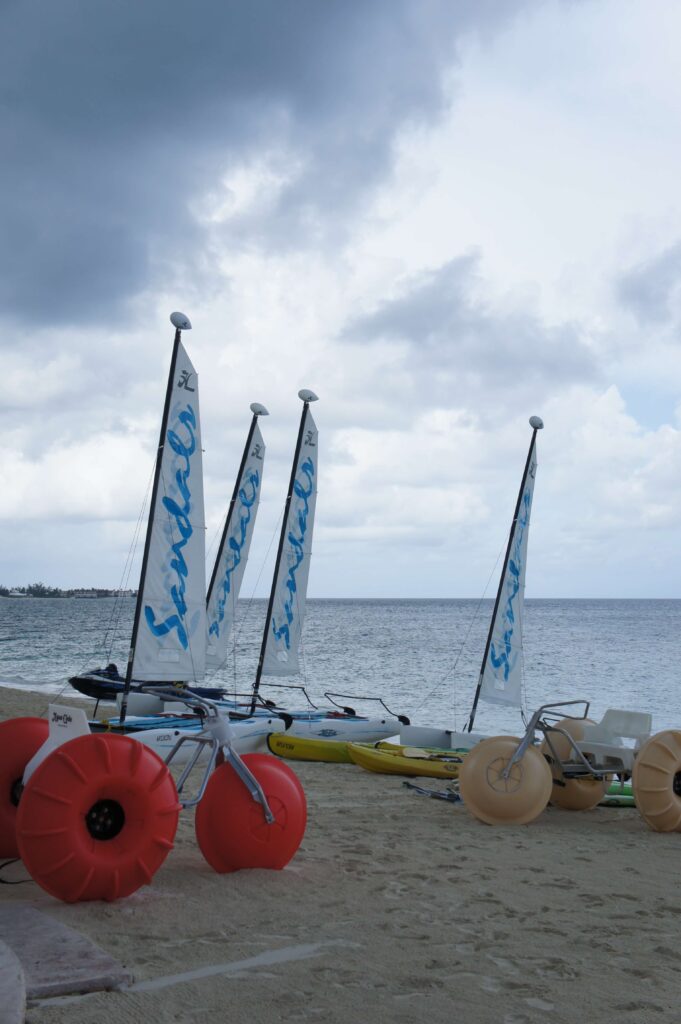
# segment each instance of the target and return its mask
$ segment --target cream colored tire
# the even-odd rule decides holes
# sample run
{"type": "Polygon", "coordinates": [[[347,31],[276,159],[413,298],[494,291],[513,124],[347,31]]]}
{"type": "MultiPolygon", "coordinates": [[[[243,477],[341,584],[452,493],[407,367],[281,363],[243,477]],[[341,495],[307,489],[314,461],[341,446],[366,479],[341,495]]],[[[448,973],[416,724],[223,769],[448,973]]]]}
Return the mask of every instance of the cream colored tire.
{"type": "Polygon", "coordinates": [[[681,831],[681,731],[668,730],[653,735],[643,745],[634,762],[632,777],[634,798],[639,812],[651,829],[661,832],[681,831]]]}
{"type": "MultiPolygon", "coordinates": [[[[592,776],[583,778],[569,780],[562,786],[553,781],[550,801],[552,805],[571,810],[587,810],[596,806],[604,798],[611,782],[611,777],[597,778],[592,776]]],[[[584,734],[583,724],[595,724],[589,719],[564,719],[555,724],[576,741],[582,741],[584,734]]],[[[551,740],[559,760],[568,760],[574,753],[567,739],[559,734],[551,734],[551,740]]],[[[546,739],[541,744],[540,750],[549,760],[549,766],[554,759],[546,739]]],[[[557,768],[555,774],[560,774],[557,768]]]]}
{"type": "Polygon", "coordinates": [[[551,794],[552,784],[551,771],[544,757],[536,747],[529,747],[520,761],[513,766],[507,780],[502,774],[521,742],[519,738],[510,736],[498,736],[483,740],[474,746],[464,759],[459,775],[459,792],[466,806],[475,817],[488,824],[525,824],[535,819],[547,805],[551,794]]]}

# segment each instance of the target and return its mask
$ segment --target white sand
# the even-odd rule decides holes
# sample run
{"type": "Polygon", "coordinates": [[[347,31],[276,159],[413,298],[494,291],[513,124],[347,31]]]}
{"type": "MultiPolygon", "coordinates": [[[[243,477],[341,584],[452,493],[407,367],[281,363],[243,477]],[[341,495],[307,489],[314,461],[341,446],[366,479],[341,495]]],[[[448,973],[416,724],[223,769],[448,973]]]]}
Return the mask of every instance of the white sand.
{"type": "MultiPolygon", "coordinates": [[[[219,877],[203,860],[194,838],[192,812],[183,812],[175,846],[150,886],[117,903],[62,904],[33,884],[0,887],[2,901],[23,900],[92,938],[133,972],[140,989],[81,997],[68,1003],[36,1004],[27,1013],[30,1024],[90,1024],[103,1021],[155,1024],[212,1020],[241,1024],[322,1021],[326,1024],[363,1021],[498,1024],[533,1024],[540,1021],[639,1024],[681,1021],[679,959],[681,834],[652,834],[634,809],[599,808],[587,813],[550,809],[529,826],[494,828],[477,823],[463,807],[409,793],[399,778],[371,774],[351,765],[295,764],[308,798],[309,824],[301,849],[283,872],[246,871],[219,877]]],[[[42,695],[2,689],[0,718],[45,712],[46,700],[42,695]]],[[[5,878],[25,877],[22,864],[3,871],[5,878]]]]}

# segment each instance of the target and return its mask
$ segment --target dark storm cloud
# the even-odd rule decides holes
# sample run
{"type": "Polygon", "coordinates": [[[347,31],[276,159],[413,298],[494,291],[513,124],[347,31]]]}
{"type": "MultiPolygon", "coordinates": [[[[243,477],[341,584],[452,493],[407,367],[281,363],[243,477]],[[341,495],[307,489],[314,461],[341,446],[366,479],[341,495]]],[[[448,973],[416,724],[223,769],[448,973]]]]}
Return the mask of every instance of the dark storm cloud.
{"type": "Polygon", "coordinates": [[[517,395],[519,389],[541,385],[542,392],[596,377],[596,362],[574,326],[564,325],[557,328],[545,325],[535,316],[501,308],[475,298],[478,256],[469,254],[404,283],[401,293],[367,315],[353,321],[344,332],[345,341],[366,344],[381,340],[392,340],[408,344],[409,362],[414,374],[427,374],[429,390],[441,388],[441,397],[465,393],[468,388],[494,388],[497,394],[507,390],[510,396],[517,395]]]}
{"type": "Polygon", "coordinates": [[[166,288],[188,281],[194,286],[211,274],[205,230],[191,213],[191,203],[216,187],[228,166],[280,148],[295,155],[301,168],[264,219],[239,223],[239,238],[294,244],[305,230],[313,236],[348,221],[359,200],[389,170],[392,141],[403,124],[437,115],[444,102],[442,75],[454,60],[456,43],[465,30],[489,32],[534,0],[289,0],[196,0],[191,5],[167,0],[26,0],[2,5],[3,60],[0,69],[0,116],[2,120],[0,302],[6,316],[36,323],[99,322],[125,314],[127,300],[161,280],[166,288]]]}
{"type": "Polygon", "coordinates": [[[681,243],[677,243],[657,256],[636,266],[621,276],[616,287],[618,297],[624,306],[630,310],[641,325],[662,324],[669,321],[672,317],[671,301],[673,293],[681,286],[681,243]]]}

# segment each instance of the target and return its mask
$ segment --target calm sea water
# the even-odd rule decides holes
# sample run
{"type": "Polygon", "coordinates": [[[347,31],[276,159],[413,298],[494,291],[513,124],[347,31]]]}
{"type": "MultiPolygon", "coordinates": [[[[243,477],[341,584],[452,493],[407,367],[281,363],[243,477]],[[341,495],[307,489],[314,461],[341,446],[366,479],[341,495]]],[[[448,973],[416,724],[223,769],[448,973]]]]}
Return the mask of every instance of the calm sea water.
{"type": "MultiPolygon", "coordinates": [[[[298,680],[317,703],[326,691],[383,698],[392,710],[409,715],[413,723],[463,728],[471,705],[492,608],[492,600],[308,600],[303,653],[304,672],[298,680]]],[[[591,716],[597,718],[609,707],[653,712],[654,728],[681,727],[681,600],[527,600],[525,605],[524,650],[526,707],[531,710],[548,701],[583,698],[591,701],[591,716]]],[[[112,661],[125,665],[134,607],[133,599],[0,599],[0,684],[45,689],[46,698],[67,688],[67,676],[112,661]]],[[[248,689],[254,677],[266,607],[264,599],[240,604],[233,657],[214,679],[241,693],[248,689]]],[[[485,732],[517,732],[520,720],[517,711],[480,704],[476,727],[485,732]]],[[[344,700],[363,712],[371,711],[370,703],[344,700]]],[[[288,704],[301,707],[301,700],[294,694],[288,704]]]]}

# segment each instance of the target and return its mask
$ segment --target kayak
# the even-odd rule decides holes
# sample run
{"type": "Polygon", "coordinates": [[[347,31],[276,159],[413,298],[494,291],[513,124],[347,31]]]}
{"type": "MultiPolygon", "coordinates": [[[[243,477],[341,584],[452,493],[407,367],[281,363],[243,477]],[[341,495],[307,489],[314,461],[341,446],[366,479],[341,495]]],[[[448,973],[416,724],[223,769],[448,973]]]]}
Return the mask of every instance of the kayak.
{"type": "Polygon", "coordinates": [[[365,769],[376,773],[451,779],[457,778],[459,770],[466,752],[431,750],[401,745],[387,745],[373,746],[348,743],[347,748],[352,761],[365,769]]]}
{"type": "Polygon", "coordinates": [[[353,763],[347,748],[348,742],[314,737],[310,738],[285,734],[270,733],[267,739],[267,746],[271,753],[287,759],[335,763],[353,763]]]}
{"type": "Polygon", "coordinates": [[[281,734],[272,733],[268,736],[267,745],[271,753],[287,759],[331,763],[360,763],[361,751],[365,752],[363,768],[370,761],[376,765],[368,770],[394,774],[415,774],[446,778],[454,777],[450,766],[453,761],[458,769],[461,755],[447,749],[427,749],[381,741],[373,743],[355,743],[315,737],[309,738],[296,736],[287,731],[281,734]],[[386,763],[381,755],[404,760],[409,771],[402,770],[399,760],[389,762],[387,768],[379,767],[386,763]],[[428,770],[424,769],[423,762],[428,762],[428,770]],[[441,768],[443,763],[448,765],[446,769],[441,768]],[[440,774],[434,774],[438,768],[440,774]]]}
{"type": "Polygon", "coordinates": [[[600,802],[599,806],[612,806],[635,807],[636,805],[631,783],[612,783],[600,802]]]}

